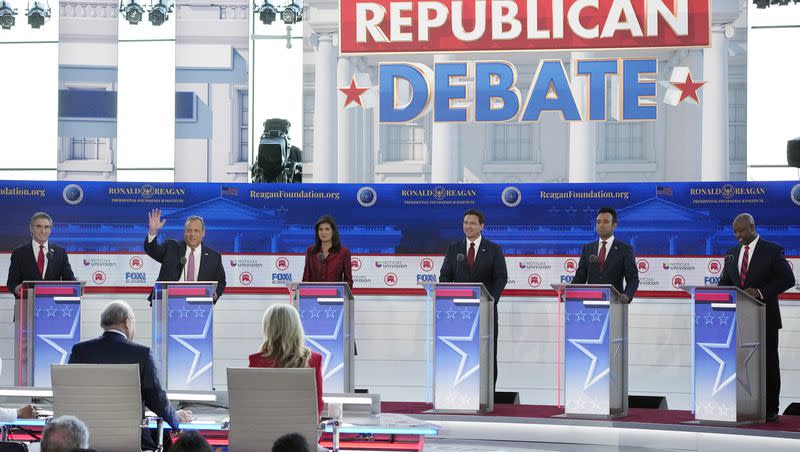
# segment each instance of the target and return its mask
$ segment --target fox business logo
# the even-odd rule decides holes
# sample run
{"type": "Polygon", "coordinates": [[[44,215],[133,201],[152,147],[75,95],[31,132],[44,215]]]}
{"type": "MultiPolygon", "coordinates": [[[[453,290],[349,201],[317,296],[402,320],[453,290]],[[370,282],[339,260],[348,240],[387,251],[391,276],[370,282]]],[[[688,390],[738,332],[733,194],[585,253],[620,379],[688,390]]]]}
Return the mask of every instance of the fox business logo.
{"type": "Polygon", "coordinates": [[[288,269],[290,264],[289,265],[289,260],[285,257],[280,257],[276,259],[275,264],[276,269],[283,271],[288,269]]]}
{"type": "Polygon", "coordinates": [[[126,284],[147,284],[146,276],[145,272],[126,272],[125,274],[126,284]]]}
{"type": "Polygon", "coordinates": [[[129,261],[129,265],[131,269],[136,270],[140,270],[143,266],[143,259],[139,256],[132,256],[129,261]]]}
{"type": "Polygon", "coordinates": [[[272,283],[275,284],[284,284],[292,282],[292,274],[290,273],[272,273],[271,275],[272,283]]]}
{"type": "Polygon", "coordinates": [[[422,273],[424,274],[417,274],[416,276],[416,280],[417,284],[424,283],[436,283],[437,281],[437,276],[434,274],[426,273],[422,273]]]}

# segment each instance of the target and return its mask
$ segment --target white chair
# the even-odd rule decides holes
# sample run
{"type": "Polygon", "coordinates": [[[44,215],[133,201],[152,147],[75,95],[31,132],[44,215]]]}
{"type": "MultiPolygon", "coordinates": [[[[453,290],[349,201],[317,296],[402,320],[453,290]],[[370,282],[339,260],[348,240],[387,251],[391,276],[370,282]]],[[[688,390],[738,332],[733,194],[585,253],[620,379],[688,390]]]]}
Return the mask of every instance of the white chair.
{"type": "Polygon", "coordinates": [[[338,450],[339,423],[334,420],[319,424],[314,368],[227,368],[227,377],[230,419],[229,450],[237,452],[251,452],[270,450],[274,441],[286,433],[298,433],[305,437],[312,451],[317,448],[317,429],[330,425],[334,430],[334,451],[338,450]]]}
{"type": "MultiPolygon", "coordinates": [[[[90,437],[90,447],[96,450],[115,452],[141,452],[142,404],[138,364],[70,364],[51,366],[54,412],[54,417],[65,415],[73,415],[85,423],[88,428],[90,437]]],[[[156,450],[161,450],[160,439],[156,450]]]]}

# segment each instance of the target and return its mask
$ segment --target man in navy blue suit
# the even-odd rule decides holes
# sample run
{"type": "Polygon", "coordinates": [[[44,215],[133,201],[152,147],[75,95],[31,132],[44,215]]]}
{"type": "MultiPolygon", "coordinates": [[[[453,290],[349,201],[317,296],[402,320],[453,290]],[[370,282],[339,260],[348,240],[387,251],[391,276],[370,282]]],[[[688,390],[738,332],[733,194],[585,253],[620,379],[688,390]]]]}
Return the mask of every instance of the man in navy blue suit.
{"type": "MultiPolygon", "coordinates": [[[[110,303],[101,314],[101,326],[104,332],[100,337],[76,344],[72,347],[69,363],[88,364],[138,364],[139,368],[142,399],[143,403],[142,412],[144,416],[145,406],[175,429],[179,429],[179,422],[189,422],[192,412],[184,410],[174,411],[159,381],[156,366],[148,347],[132,342],[135,335],[135,316],[129,305],[125,301],[118,300],[110,303]]],[[[149,431],[142,429],[142,448],[146,450],[155,450],[155,445],[149,431]]]]}
{"type": "Polygon", "coordinates": [[[497,304],[508,279],[506,262],[500,246],[481,236],[485,223],[485,218],[482,212],[471,208],[463,215],[463,230],[466,238],[450,244],[440,271],[439,282],[475,282],[482,283],[494,299],[494,383],[496,387],[498,372],[497,364],[498,320],[497,304]]]}
{"type": "Polygon", "coordinates": [[[184,229],[184,240],[179,242],[172,239],[167,239],[162,243],[158,243],[157,235],[167,220],[161,218],[161,209],[153,209],[149,214],[149,231],[144,243],[144,249],[147,254],[161,264],[157,281],[217,281],[216,291],[213,298],[214,304],[222,294],[226,285],[226,277],[220,254],[202,243],[205,232],[204,220],[198,216],[189,216],[185,222],[184,229]]]}
{"type": "Polygon", "coordinates": [[[742,213],[735,218],[733,224],[733,233],[739,245],[728,250],[726,254],[725,262],[719,282],[719,286],[736,286],[752,297],[766,303],[766,342],[765,346],[766,358],[766,404],[767,420],[773,422],[778,420],[780,385],[781,387],[778,347],[779,331],[782,327],[778,296],[795,285],[795,278],[781,246],[763,239],[756,233],[754,219],[750,214],[742,213]]]}
{"type": "Polygon", "coordinates": [[[65,280],[74,281],[75,277],[71,268],[66,251],[60,246],[50,243],[49,239],[53,226],[52,218],[47,213],[37,212],[31,218],[29,226],[32,240],[19,246],[12,251],[6,286],[11,293],[15,294],[18,298],[22,296],[21,282],[28,280],[65,280]]]}
{"type": "Polygon", "coordinates": [[[632,300],[639,284],[638,272],[632,246],[615,238],[614,231],[618,224],[616,211],[609,207],[604,207],[598,210],[595,228],[600,239],[588,243],[583,246],[578,268],[572,282],[574,284],[611,284],[621,295],[621,301],[628,303],[632,300]]]}

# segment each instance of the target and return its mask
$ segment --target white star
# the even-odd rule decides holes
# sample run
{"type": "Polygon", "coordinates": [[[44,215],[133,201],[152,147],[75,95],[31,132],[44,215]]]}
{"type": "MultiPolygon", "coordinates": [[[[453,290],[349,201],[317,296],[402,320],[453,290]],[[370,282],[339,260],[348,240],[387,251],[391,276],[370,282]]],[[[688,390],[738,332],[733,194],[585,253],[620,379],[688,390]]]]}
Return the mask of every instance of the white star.
{"type": "Polygon", "coordinates": [[[732,373],[728,378],[721,382],[725,367],[725,362],[715,353],[710,349],[730,349],[734,331],[735,323],[735,314],[725,343],[697,343],[697,345],[711,357],[718,365],[718,369],[712,393],[712,397],[720,391],[726,386],[736,379],[736,372],[732,373]]]}
{"type": "Polygon", "coordinates": [[[479,317],[476,317],[473,322],[470,332],[468,336],[438,336],[438,339],[445,343],[447,345],[461,357],[458,369],[454,378],[453,385],[454,387],[475,373],[479,370],[479,362],[472,368],[465,372],[464,371],[464,367],[468,357],[468,353],[466,353],[452,342],[472,342],[476,333],[478,325],[479,317]]]}
{"type": "Polygon", "coordinates": [[[436,310],[435,313],[436,318],[439,319],[440,319],[440,314],[443,312],[440,310],[436,310]]]}
{"type": "Polygon", "coordinates": [[[461,311],[462,316],[462,320],[471,319],[471,312],[466,308],[465,307],[463,311],[461,311]]]}
{"type": "Polygon", "coordinates": [[[305,314],[306,309],[300,309],[299,312],[300,310],[300,315],[301,319],[303,319],[305,314]]]}
{"type": "Polygon", "coordinates": [[[598,411],[602,408],[601,407],[599,399],[595,398],[591,401],[592,409],[598,411]]]}
{"type": "Polygon", "coordinates": [[[728,325],[728,316],[724,313],[723,313],[718,316],[720,325],[728,325]]]}
{"type": "Polygon", "coordinates": [[[315,307],[310,310],[311,314],[311,318],[320,318],[320,315],[321,311],[315,307]]]}
{"type": "Polygon", "coordinates": [[[722,416],[728,416],[728,409],[727,405],[723,403],[719,408],[718,410],[722,416]]]}
{"type": "Polygon", "coordinates": [[[204,317],[205,311],[199,307],[197,307],[194,311],[195,313],[195,317],[204,317]]]}
{"type": "Polygon", "coordinates": [[[570,322],[571,320],[572,313],[565,311],[565,318],[566,322],[570,322]]]}
{"type": "Polygon", "coordinates": [[[601,321],[602,316],[601,315],[597,310],[595,310],[590,313],[591,319],[593,322],[596,321],[601,321]]]}
{"type": "Polygon", "coordinates": [[[72,308],[66,307],[65,307],[61,309],[63,318],[70,317],[71,319],[72,315],[72,308]]]}
{"type": "Polygon", "coordinates": [[[593,378],[592,375],[594,373],[597,361],[597,356],[592,353],[581,344],[599,345],[603,343],[607,334],[609,319],[608,313],[606,315],[605,321],[599,336],[597,339],[568,339],[568,341],[588,357],[591,361],[583,389],[585,390],[603,378],[610,372],[608,367],[598,373],[593,378]]]}
{"type": "Polygon", "coordinates": [[[333,333],[329,335],[306,335],[306,340],[324,355],[322,370],[323,380],[327,379],[339,371],[343,369],[344,360],[335,367],[329,371],[327,370],[331,360],[332,352],[326,348],[322,346],[318,340],[338,340],[340,332],[342,328],[343,320],[343,310],[341,310],[333,333]]]}
{"type": "Polygon", "coordinates": [[[169,318],[173,318],[173,316],[175,312],[175,310],[173,309],[169,309],[169,313],[168,314],[169,318]]]}
{"type": "Polygon", "coordinates": [[[44,310],[47,312],[47,317],[55,317],[57,310],[54,306],[51,305],[51,306],[44,310]]]}
{"type": "Polygon", "coordinates": [[[708,325],[710,324],[713,325],[714,316],[710,313],[708,313],[704,316],[705,320],[705,324],[708,325]]]}
{"type": "Polygon", "coordinates": [[[451,319],[455,319],[456,310],[455,312],[452,308],[452,306],[447,312],[446,310],[447,317],[448,319],[453,318],[451,319]]]}
{"type": "Polygon", "coordinates": [[[335,318],[335,310],[332,309],[332,307],[330,307],[325,311],[326,313],[326,318],[335,318]]]}
{"type": "MultiPolygon", "coordinates": [[[[182,345],[194,355],[191,367],[187,376],[186,384],[187,385],[206,372],[213,366],[213,360],[210,360],[208,363],[198,370],[197,368],[201,352],[196,348],[185,341],[188,340],[197,339],[201,340],[206,339],[212,323],[212,312],[209,310],[209,315],[206,319],[203,332],[199,334],[174,334],[169,336],[182,345]]],[[[186,313],[190,312],[187,308],[186,313]]],[[[185,309],[185,305],[181,308],[185,309]]],[[[183,317],[183,311],[181,316],[183,317]]]]}
{"type": "Polygon", "coordinates": [[[576,319],[578,322],[582,322],[585,321],[586,313],[581,310],[577,313],[574,315],[576,315],[576,319]]]}
{"type": "Polygon", "coordinates": [[[38,318],[40,317],[41,308],[36,308],[35,311],[35,317],[38,318]]]}
{"type": "Polygon", "coordinates": [[[184,306],[181,306],[181,307],[178,311],[180,315],[180,317],[188,317],[189,310],[184,306]]]}
{"type": "Polygon", "coordinates": [[[79,324],[80,313],[79,310],[74,319],[69,333],[63,334],[42,334],[36,335],[41,339],[52,347],[61,354],[61,358],[58,364],[66,364],[67,356],[70,352],[66,350],[52,340],[55,339],[74,339],[77,328],[79,324]]]}

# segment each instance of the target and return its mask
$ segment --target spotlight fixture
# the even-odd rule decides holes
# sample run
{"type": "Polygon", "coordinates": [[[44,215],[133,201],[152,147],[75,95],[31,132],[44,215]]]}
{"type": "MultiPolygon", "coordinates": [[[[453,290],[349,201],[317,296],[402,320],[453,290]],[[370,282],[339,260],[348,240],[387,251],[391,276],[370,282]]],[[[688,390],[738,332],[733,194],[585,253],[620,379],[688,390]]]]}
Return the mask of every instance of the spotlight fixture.
{"type": "Polygon", "coordinates": [[[293,2],[286,6],[281,13],[281,17],[282,21],[286,24],[293,24],[302,21],[302,7],[293,2]]]}
{"type": "Polygon", "coordinates": [[[261,5],[254,8],[255,13],[259,14],[259,18],[262,23],[266,25],[271,25],[276,19],[278,14],[278,10],[269,0],[265,0],[261,5]]]}
{"type": "Polygon", "coordinates": [[[32,28],[37,29],[43,26],[46,21],[51,17],[51,11],[49,5],[45,4],[37,0],[35,0],[27,7],[26,15],[28,19],[28,23],[32,28]]]}
{"type": "Polygon", "coordinates": [[[15,25],[15,18],[14,16],[18,14],[16,9],[12,8],[11,4],[5,0],[0,0],[0,28],[7,30],[15,25]]]}
{"type": "Polygon", "coordinates": [[[126,0],[121,0],[119,12],[123,14],[125,19],[129,24],[134,25],[138,24],[142,20],[144,13],[144,7],[137,2],[137,0],[131,0],[126,4],[122,3],[126,0]]]}
{"type": "Polygon", "coordinates": [[[158,2],[151,7],[148,18],[151,23],[155,26],[160,26],[169,19],[169,13],[173,12],[173,4],[172,0],[158,0],[158,2]]]}

